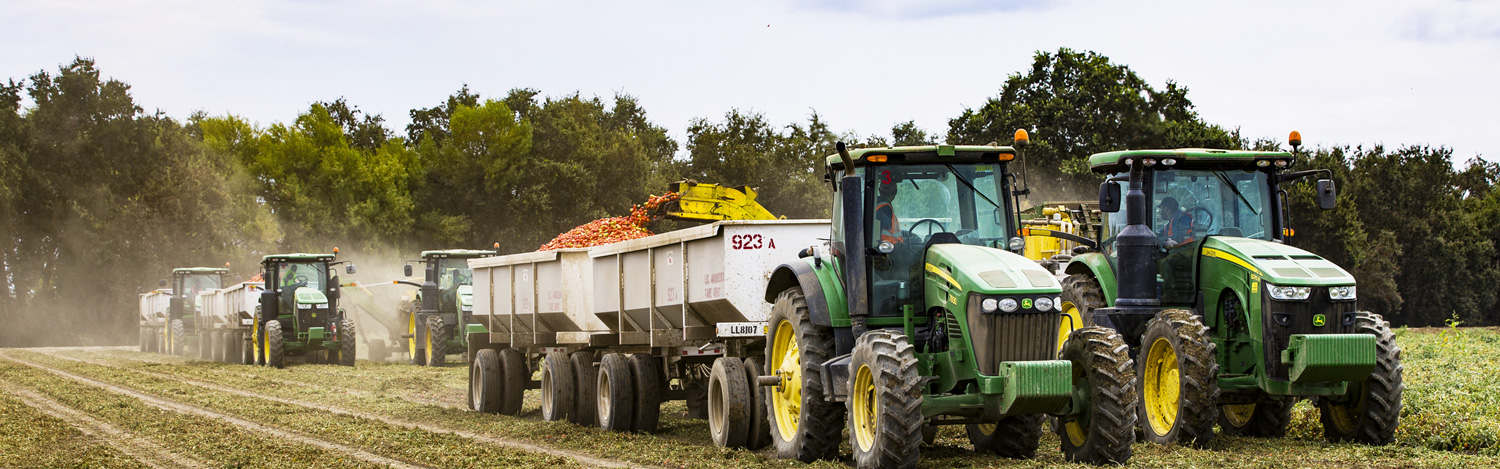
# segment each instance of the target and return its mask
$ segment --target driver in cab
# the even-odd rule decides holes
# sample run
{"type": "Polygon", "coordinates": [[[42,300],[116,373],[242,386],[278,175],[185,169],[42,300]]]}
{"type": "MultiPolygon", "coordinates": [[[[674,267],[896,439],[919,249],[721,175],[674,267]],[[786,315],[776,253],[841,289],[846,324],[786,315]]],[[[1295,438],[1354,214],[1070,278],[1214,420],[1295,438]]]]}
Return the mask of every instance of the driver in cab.
{"type": "Polygon", "coordinates": [[[899,221],[895,214],[892,204],[897,194],[898,183],[886,177],[879,186],[875,211],[875,217],[879,224],[879,232],[880,240],[888,242],[898,246],[904,241],[899,221]]]}
{"type": "Polygon", "coordinates": [[[295,307],[295,291],[299,288],[307,285],[306,273],[298,264],[288,263],[284,264],[279,275],[280,279],[280,293],[282,301],[282,307],[290,310],[295,307]]]}
{"type": "Polygon", "coordinates": [[[1193,220],[1191,215],[1181,209],[1178,201],[1172,197],[1166,197],[1161,200],[1158,214],[1161,220],[1166,223],[1159,233],[1163,238],[1163,244],[1169,249],[1193,240],[1193,220]]]}

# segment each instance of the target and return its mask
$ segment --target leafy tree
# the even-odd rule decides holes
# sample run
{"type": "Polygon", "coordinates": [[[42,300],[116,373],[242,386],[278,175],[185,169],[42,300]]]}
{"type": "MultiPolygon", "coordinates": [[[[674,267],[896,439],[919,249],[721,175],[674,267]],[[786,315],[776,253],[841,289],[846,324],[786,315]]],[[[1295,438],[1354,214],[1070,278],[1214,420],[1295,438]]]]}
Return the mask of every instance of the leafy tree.
{"type": "Polygon", "coordinates": [[[454,111],[460,107],[476,107],[479,103],[479,95],[472,93],[466,83],[459,91],[452,95],[443,103],[432,108],[414,109],[410,111],[411,122],[407,127],[407,141],[413,145],[418,145],[425,137],[430,137],[436,142],[440,144],[447,138],[447,130],[449,126],[449,121],[454,111]]]}
{"type": "Polygon", "coordinates": [[[746,113],[736,109],[726,113],[722,123],[714,123],[704,119],[695,119],[688,128],[688,144],[689,156],[684,172],[687,177],[701,181],[727,185],[748,185],[757,190],[759,202],[774,214],[791,218],[827,217],[829,208],[827,188],[822,179],[824,173],[823,158],[833,151],[835,137],[816,112],[812,115],[807,126],[789,125],[786,132],[773,128],[759,113],[746,113]]]}

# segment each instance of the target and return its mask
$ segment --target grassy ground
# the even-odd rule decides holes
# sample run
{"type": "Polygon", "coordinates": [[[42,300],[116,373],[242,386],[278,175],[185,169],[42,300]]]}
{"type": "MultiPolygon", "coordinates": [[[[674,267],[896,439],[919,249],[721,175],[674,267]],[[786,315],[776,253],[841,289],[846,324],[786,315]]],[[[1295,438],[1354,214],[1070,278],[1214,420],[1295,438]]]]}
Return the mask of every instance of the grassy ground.
{"type": "MultiPolygon", "coordinates": [[[[537,405],[537,391],[528,391],[528,404],[520,417],[485,415],[466,411],[467,371],[460,364],[437,369],[361,362],[356,368],[303,364],[283,369],[219,364],[112,349],[52,352],[59,356],[20,351],[6,353],[81,375],[281,428],[288,428],[417,464],[446,467],[573,465],[573,461],[553,455],[517,451],[458,436],[330,413],[334,410],[356,411],[494,439],[520,442],[637,465],[667,467],[841,467],[849,464],[847,443],[844,460],[805,464],[768,458],[766,453],[713,448],[705,421],[687,419],[681,402],[664,405],[661,431],[653,435],[615,434],[565,423],[541,422],[537,405]],[[255,393],[255,399],[209,388],[204,385],[255,393]],[[273,398],[308,402],[307,407],[277,403],[273,398]]],[[[1492,467],[1500,464],[1500,373],[1500,329],[1412,329],[1396,333],[1403,352],[1405,390],[1402,420],[1395,445],[1383,447],[1325,443],[1317,411],[1306,402],[1298,403],[1287,439],[1218,438],[1205,450],[1137,443],[1131,467],[1492,467]]],[[[7,362],[0,362],[0,379],[37,389],[55,399],[214,465],[236,465],[236,455],[260,451],[213,450],[217,441],[168,443],[169,435],[194,432],[193,425],[214,425],[212,420],[184,415],[133,417],[159,411],[135,401],[7,362]],[[174,425],[146,424],[163,421],[186,422],[174,425]]],[[[1065,467],[1055,435],[1045,434],[1036,460],[1014,461],[972,452],[961,427],[944,427],[935,445],[923,447],[922,467],[1065,467]]],[[[47,421],[41,430],[28,430],[18,422],[45,416],[0,398],[5,439],[0,441],[0,455],[29,443],[11,443],[10,434],[23,435],[19,441],[70,441],[67,426],[47,421]]],[[[97,453],[71,450],[67,445],[32,445],[57,449],[54,460],[113,466],[112,460],[74,459],[97,453]]],[[[292,446],[290,451],[324,451],[316,448],[292,446]]],[[[285,441],[259,441],[260,445],[289,445],[285,441]]]]}

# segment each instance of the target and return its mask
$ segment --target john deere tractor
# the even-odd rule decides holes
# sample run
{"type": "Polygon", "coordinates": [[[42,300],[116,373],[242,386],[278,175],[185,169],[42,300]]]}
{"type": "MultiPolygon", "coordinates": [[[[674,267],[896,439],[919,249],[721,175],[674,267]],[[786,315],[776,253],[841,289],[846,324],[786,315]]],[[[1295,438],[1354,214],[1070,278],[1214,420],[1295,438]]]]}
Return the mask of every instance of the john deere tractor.
{"type": "Polygon", "coordinates": [[[175,355],[184,355],[189,343],[201,348],[196,312],[202,307],[198,299],[198,293],[208,290],[222,288],[224,284],[224,276],[228,270],[224,268],[177,268],[172,271],[171,286],[171,294],[168,304],[166,321],[161,331],[161,344],[165,345],[162,352],[175,355]]]}
{"type": "Polygon", "coordinates": [[[1124,463],[1130,456],[1134,435],[1135,372],[1122,337],[1110,329],[1086,327],[1073,331],[1060,357],[1056,343],[1061,289],[1055,276],[1022,255],[1013,178],[1007,168],[1018,152],[1009,146],[932,146],[875,148],[847,151],[840,142],[838,155],[827,157],[827,180],[834,185],[831,243],[803,250],[801,259],[778,267],[769,279],[765,300],[773,303],[768,322],[765,366],[756,382],[765,387],[768,430],[779,456],[807,461],[836,457],[846,422],[857,467],[912,467],[918,459],[919,447],[941,425],[964,425],[975,450],[1016,458],[1031,458],[1037,449],[1045,415],[1059,416],[1062,453],[1071,461],[1124,463]]]}
{"type": "MultiPolygon", "coordinates": [[[[1101,187],[1102,229],[1096,243],[1078,248],[1067,267],[1062,296],[1063,330],[1074,325],[1098,325],[1116,330],[1126,337],[1139,368],[1140,423],[1147,441],[1201,445],[1213,438],[1215,423],[1227,434],[1275,437],[1286,433],[1291,405],[1300,398],[1311,398],[1320,410],[1326,439],[1377,444],[1391,443],[1400,415],[1402,384],[1400,352],[1387,322],[1376,314],[1357,310],[1355,278],[1332,262],[1291,245],[1286,186],[1327,170],[1295,170],[1300,136],[1292,132],[1293,152],[1191,149],[1119,151],[1092,155],[1091,169],[1108,177],[1101,187]],[[1121,183],[1129,185],[1121,208],[1121,183]]],[[[1319,178],[1315,185],[1320,209],[1334,208],[1334,182],[1319,178]]]]}
{"type": "MultiPolygon", "coordinates": [[[[264,256],[261,264],[265,287],[254,316],[254,330],[251,337],[256,364],[280,368],[285,366],[287,357],[302,357],[307,364],[334,363],[345,366],[354,366],[356,350],[356,332],[353,322],[338,305],[340,291],[338,277],[332,269],[346,261],[335,261],[337,249],[332,254],[278,254],[264,256]]],[[[345,267],[347,274],[355,274],[355,266],[351,264],[345,267]]]]}
{"type": "MultiPolygon", "coordinates": [[[[414,295],[403,298],[399,309],[402,322],[407,324],[406,349],[412,365],[443,366],[448,353],[467,353],[469,334],[488,334],[487,327],[472,321],[473,301],[472,270],[468,265],[468,259],[496,256],[495,250],[459,250],[424,251],[419,262],[425,265],[424,281],[420,284],[402,281],[397,283],[418,287],[414,295]]],[[[405,264],[404,275],[410,278],[413,274],[412,264],[405,264]]],[[[376,352],[372,346],[371,354],[376,352]]]]}

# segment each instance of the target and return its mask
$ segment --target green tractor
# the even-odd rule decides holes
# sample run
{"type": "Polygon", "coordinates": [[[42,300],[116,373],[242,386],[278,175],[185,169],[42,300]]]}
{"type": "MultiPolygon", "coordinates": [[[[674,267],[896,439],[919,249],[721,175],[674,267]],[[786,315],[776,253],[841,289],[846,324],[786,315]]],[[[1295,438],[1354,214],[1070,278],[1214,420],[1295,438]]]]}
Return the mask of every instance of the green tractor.
{"type": "MultiPolygon", "coordinates": [[[[334,363],[345,366],[354,366],[356,350],[356,332],[353,322],[338,305],[340,294],[339,278],[332,268],[346,261],[335,261],[337,249],[331,254],[278,254],[264,256],[261,264],[265,287],[254,315],[254,329],[251,336],[255,364],[280,368],[285,366],[287,357],[301,356],[309,364],[334,363]]],[[[355,274],[355,266],[351,264],[345,267],[347,274],[355,274]]]]}
{"type": "MultiPolygon", "coordinates": [[[[949,145],[848,150],[840,142],[838,155],[827,157],[827,178],[835,186],[830,244],[804,249],[799,260],[776,268],[769,280],[765,299],[773,304],[768,318],[765,366],[753,384],[769,387],[764,393],[769,435],[779,456],[807,461],[836,458],[846,420],[857,467],[913,467],[923,444],[933,438],[937,425],[964,425],[975,450],[1015,458],[1034,457],[1046,415],[1058,416],[1062,451],[1068,460],[1095,463],[1123,463],[1130,457],[1135,425],[1135,370],[1122,337],[1113,330],[1095,327],[1078,328],[1059,355],[1056,331],[1060,321],[1060,286],[1055,276],[1019,253],[1024,249],[1017,218],[1015,180],[1007,168],[1017,153],[1014,147],[949,145]]],[[[1018,132],[1017,145],[1025,145],[1024,132],[1018,132]]]]}
{"type": "MultiPolygon", "coordinates": [[[[472,270],[468,265],[468,259],[496,256],[496,250],[459,250],[422,251],[422,260],[416,261],[425,264],[423,284],[401,281],[396,283],[418,287],[414,296],[404,297],[399,308],[402,323],[407,324],[407,332],[402,337],[406,342],[406,350],[412,365],[443,366],[448,353],[468,353],[469,334],[489,334],[487,327],[472,320],[473,304],[472,270]]],[[[371,344],[372,358],[376,352],[385,353],[383,342],[371,344]]],[[[404,275],[410,278],[413,274],[412,265],[408,263],[404,267],[404,275]]]]}
{"type": "MultiPolygon", "coordinates": [[[[196,313],[201,306],[198,299],[198,293],[205,291],[224,287],[224,277],[227,272],[227,268],[199,268],[177,268],[172,271],[171,286],[171,295],[168,304],[166,321],[162,329],[160,343],[164,345],[162,352],[174,355],[185,355],[188,343],[201,346],[196,313]]],[[[166,286],[167,280],[163,279],[160,286],[166,286]]]]}
{"type": "MultiPolygon", "coordinates": [[[[1166,444],[1204,445],[1213,437],[1216,423],[1225,434],[1270,437],[1285,435],[1293,402],[1311,397],[1320,411],[1327,440],[1390,444],[1399,420],[1402,386],[1400,352],[1388,323],[1376,314],[1356,309],[1355,277],[1328,260],[1291,246],[1285,185],[1328,170],[1293,171],[1301,136],[1292,132],[1293,152],[1194,149],[1117,151],[1092,155],[1091,170],[1109,176],[1101,186],[1102,230],[1094,244],[1077,248],[1065,270],[1062,331],[1074,325],[1109,326],[1127,338],[1139,368],[1140,423],[1146,440],[1166,444]],[[1129,184],[1121,212],[1120,182],[1129,184]]],[[[1332,210],[1336,195],[1330,178],[1316,181],[1318,206],[1332,210]]]]}

